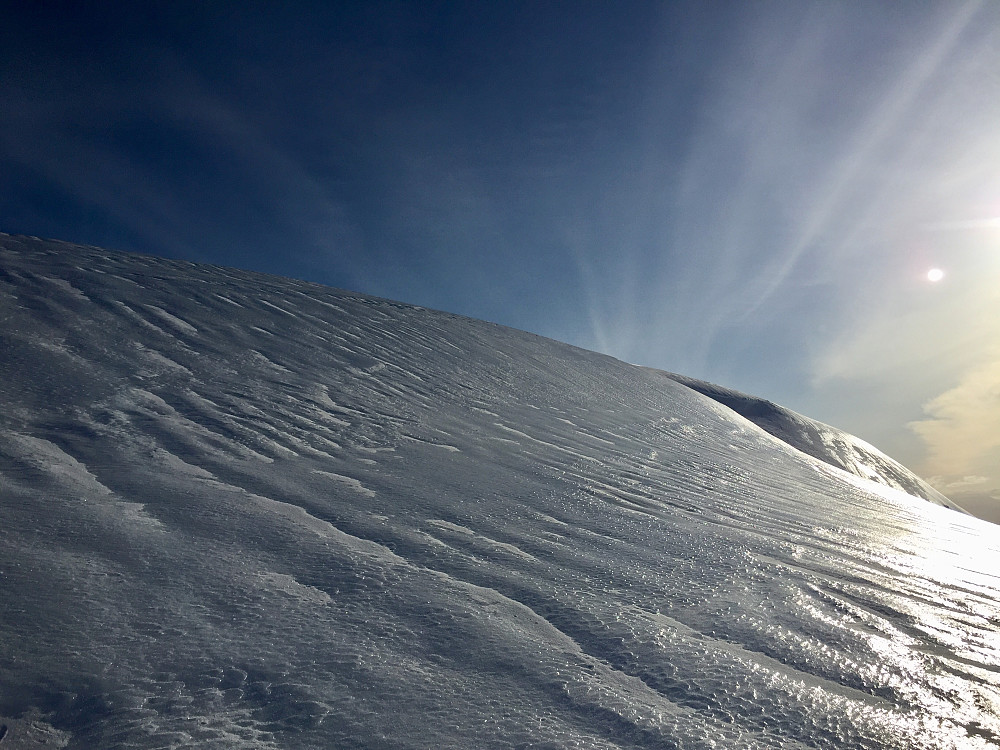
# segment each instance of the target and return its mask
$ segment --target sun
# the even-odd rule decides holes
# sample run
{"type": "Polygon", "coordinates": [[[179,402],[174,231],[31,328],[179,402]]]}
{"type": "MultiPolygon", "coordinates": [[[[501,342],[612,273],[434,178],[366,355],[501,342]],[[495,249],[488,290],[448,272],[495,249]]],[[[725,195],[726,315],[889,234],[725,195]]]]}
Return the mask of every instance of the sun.
{"type": "Polygon", "coordinates": [[[935,267],[928,270],[926,277],[929,281],[935,283],[941,281],[945,275],[943,270],[939,268],[935,267]]]}

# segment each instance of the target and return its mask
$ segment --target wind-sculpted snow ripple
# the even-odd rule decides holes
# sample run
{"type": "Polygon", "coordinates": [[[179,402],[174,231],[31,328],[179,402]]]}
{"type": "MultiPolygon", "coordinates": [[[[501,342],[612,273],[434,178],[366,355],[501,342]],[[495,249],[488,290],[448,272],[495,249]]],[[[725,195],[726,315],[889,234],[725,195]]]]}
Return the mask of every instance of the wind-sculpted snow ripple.
{"type": "Polygon", "coordinates": [[[762,430],[725,406],[662,374],[499,326],[296,281],[0,235],[0,663],[0,722],[9,728],[0,746],[101,748],[925,748],[1000,747],[1000,546],[989,525],[847,473],[762,430]]]}

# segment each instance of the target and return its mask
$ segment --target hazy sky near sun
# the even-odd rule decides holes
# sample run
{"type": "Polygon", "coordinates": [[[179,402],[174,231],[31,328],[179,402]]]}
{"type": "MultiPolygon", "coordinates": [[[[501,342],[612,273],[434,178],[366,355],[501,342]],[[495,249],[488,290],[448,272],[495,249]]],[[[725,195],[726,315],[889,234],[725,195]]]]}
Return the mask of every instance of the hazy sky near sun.
{"type": "Polygon", "coordinates": [[[754,393],[858,434],[930,478],[959,502],[988,502],[1000,483],[1000,2],[497,2],[185,3],[0,3],[0,229],[289,275],[482,318],[754,393]],[[936,283],[925,275],[934,266],[946,274],[936,283]]]}

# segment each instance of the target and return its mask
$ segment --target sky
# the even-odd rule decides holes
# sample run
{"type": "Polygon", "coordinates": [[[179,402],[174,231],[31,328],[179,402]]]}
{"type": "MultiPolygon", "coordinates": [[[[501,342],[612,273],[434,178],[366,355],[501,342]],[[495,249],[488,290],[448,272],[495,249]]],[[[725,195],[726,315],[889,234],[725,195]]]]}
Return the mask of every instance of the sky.
{"type": "Polygon", "coordinates": [[[992,0],[933,2],[542,2],[26,3],[0,2],[0,230],[280,274],[480,318],[759,395],[860,436],[909,466],[965,507],[1000,523],[1000,4],[992,0]]]}

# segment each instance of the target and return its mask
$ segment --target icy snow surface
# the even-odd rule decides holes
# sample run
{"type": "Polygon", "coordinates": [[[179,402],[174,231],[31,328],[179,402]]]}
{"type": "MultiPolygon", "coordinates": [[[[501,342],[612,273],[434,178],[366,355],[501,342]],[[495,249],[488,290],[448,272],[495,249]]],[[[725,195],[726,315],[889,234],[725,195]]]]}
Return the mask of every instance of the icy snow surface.
{"type": "MultiPolygon", "coordinates": [[[[0,723],[7,727],[0,749],[18,748],[986,748],[1000,745],[1000,544],[997,527],[858,476],[792,447],[791,421],[774,436],[716,399],[661,373],[496,325],[276,277],[0,235],[0,723]]],[[[859,473],[900,487],[877,461],[859,473]]]]}

